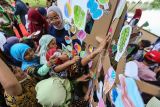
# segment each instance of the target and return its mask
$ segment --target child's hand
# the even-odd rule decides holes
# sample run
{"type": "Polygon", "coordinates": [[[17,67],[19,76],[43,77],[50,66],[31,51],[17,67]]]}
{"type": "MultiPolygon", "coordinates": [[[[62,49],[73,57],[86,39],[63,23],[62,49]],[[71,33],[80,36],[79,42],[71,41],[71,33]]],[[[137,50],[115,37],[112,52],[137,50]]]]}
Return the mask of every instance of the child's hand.
{"type": "Polygon", "coordinates": [[[83,75],[76,80],[78,82],[85,82],[89,80],[90,76],[90,74],[86,74],[88,75],[83,75]]]}
{"type": "Polygon", "coordinates": [[[49,60],[47,65],[50,67],[55,64],[57,60],[56,56],[51,56],[49,60]]]}
{"type": "Polygon", "coordinates": [[[98,54],[99,53],[107,46],[105,45],[108,45],[111,39],[111,36],[110,35],[106,37],[105,38],[101,43],[100,41],[99,47],[95,50],[98,54]]]}
{"type": "Polygon", "coordinates": [[[70,60],[74,63],[73,64],[79,61],[80,57],[78,56],[74,56],[72,60],[70,60]]]}

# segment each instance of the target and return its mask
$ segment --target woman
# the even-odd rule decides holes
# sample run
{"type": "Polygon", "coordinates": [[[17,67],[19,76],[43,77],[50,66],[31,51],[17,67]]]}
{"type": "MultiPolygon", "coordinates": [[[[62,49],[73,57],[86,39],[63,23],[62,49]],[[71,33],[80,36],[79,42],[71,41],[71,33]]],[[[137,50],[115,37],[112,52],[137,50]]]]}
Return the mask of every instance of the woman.
{"type": "Polygon", "coordinates": [[[48,32],[48,24],[46,20],[44,18],[38,11],[34,9],[30,9],[28,12],[28,20],[30,21],[29,25],[29,29],[30,33],[33,33],[39,31],[41,32],[39,36],[35,39],[37,43],[41,37],[41,35],[49,33],[48,32]]]}
{"type": "MultiPolygon", "coordinates": [[[[57,6],[53,5],[52,6],[48,8],[47,13],[49,24],[50,24],[49,29],[49,34],[50,34],[56,38],[56,41],[59,48],[63,47],[61,46],[62,42],[64,44],[66,44],[64,37],[67,36],[69,36],[68,31],[65,30],[64,26],[63,17],[61,11],[57,6]]],[[[77,40],[73,40],[73,43],[78,42],[79,44],[81,43],[77,40]]]]}

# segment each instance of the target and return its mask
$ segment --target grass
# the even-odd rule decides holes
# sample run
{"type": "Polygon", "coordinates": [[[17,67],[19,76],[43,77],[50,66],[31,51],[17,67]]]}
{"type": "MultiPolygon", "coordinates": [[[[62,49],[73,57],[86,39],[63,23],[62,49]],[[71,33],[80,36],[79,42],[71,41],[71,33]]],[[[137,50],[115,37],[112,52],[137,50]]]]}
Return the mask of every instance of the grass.
{"type": "MultiPolygon", "coordinates": [[[[46,5],[46,1],[48,0],[21,0],[25,3],[29,3],[30,5],[30,7],[45,7],[46,5]],[[38,3],[38,1],[39,1],[39,2],[38,3]]],[[[10,0],[6,0],[9,1],[10,1],[10,0]]],[[[12,1],[14,0],[11,0],[12,1]]]]}
{"type": "Polygon", "coordinates": [[[29,3],[31,7],[45,7],[46,5],[46,0],[21,0],[25,2],[25,3],[28,2],[29,3]]]}

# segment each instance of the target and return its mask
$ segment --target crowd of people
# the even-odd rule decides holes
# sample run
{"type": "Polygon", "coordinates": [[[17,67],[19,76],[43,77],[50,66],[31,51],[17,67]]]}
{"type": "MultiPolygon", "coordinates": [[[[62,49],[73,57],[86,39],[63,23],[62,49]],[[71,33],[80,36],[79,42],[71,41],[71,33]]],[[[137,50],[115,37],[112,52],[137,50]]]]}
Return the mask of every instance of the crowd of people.
{"type": "MultiPolygon", "coordinates": [[[[88,65],[90,61],[103,51],[109,43],[111,38],[107,37],[102,40],[97,48],[91,53],[85,55],[82,59],[77,51],[71,52],[72,56],[71,58],[67,53],[62,50],[63,45],[67,45],[65,40],[65,36],[74,36],[68,32],[64,27],[64,22],[62,13],[56,3],[50,4],[49,2],[47,8],[41,7],[33,8],[28,5],[30,4],[24,2],[20,0],[15,0],[15,6],[13,6],[9,3],[4,0],[0,0],[0,36],[4,36],[6,38],[6,42],[3,45],[0,50],[0,81],[1,85],[0,96],[0,106],[5,107],[9,106],[12,107],[78,107],[88,107],[90,99],[89,97],[89,80],[95,77],[94,76],[90,69],[89,65],[88,65]]],[[[143,81],[159,86],[160,72],[160,66],[159,68],[160,60],[160,45],[159,39],[154,43],[152,43],[148,40],[144,40],[138,39],[136,44],[131,42],[128,46],[128,50],[127,61],[133,61],[137,64],[138,68],[138,78],[143,81]],[[149,50],[147,53],[145,50],[147,47],[149,50]]],[[[135,27],[141,17],[142,11],[138,9],[135,15],[129,23],[134,27],[135,27]]],[[[86,26],[86,32],[90,32],[92,27],[89,27],[93,25],[93,19],[91,18],[86,22],[90,22],[86,26]]],[[[147,94],[143,93],[142,94],[145,103],[147,103],[152,96],[147,94]]],[[[84,48],[86,47],[77,39],[72,40],[72,44],[78,44],[84,48]]],[[[140,36],[141,32],[135,33],[130,36],[136,38],[140,36]]],[[[114,56],[116,51],[112,51],[110,56],[114,56]]]]}

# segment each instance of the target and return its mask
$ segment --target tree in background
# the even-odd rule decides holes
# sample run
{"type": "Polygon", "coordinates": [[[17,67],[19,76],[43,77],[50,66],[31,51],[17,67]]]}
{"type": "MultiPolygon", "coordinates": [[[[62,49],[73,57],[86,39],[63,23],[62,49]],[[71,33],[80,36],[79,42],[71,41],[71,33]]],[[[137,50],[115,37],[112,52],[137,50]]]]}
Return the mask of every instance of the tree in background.
{"type": "Polygon", "coordinates": [[[154,0],[151,4],[152,8],[159,9],[160,7],[160,0],[154,0]]]}

